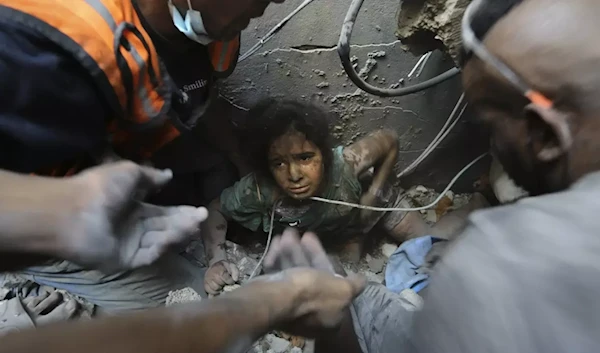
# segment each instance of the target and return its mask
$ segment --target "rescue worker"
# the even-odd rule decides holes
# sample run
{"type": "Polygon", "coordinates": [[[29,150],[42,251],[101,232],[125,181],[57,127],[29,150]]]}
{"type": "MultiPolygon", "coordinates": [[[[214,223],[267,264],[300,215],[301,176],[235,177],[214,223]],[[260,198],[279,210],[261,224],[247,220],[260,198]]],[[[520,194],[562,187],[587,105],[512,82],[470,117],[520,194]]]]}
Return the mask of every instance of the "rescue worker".
{"type": "MultiPolygon", "coordinates": [[[[101,162],[109,148],[121,157],[140,162],[151,160],[156,167],[172,167],[176,186],[179,178],[193,181],[195,190],[186,189],[186,195],[199,195],[194,200],[184,199],[172,192],[160,201],[167,204],[190,204],[198,206],[214,197],[236,177],[220,153],[203,138],[194,137],[193,126],[205,131],[204,117],[211,99],[216,96],[215,80],[233,72],[239,51],[239,32],[248,25],[251,18],[260,16],[271,1],[261,0],[58,0],[0,0],[0,125],[0,168],[18,172],[57,176],[69,175],[101,162]]],[[[110,312],[145,308],[162,305],[169,291],[180,285],[172,274],[164,275],[158,265],[137,271],[109,275],[96,271],[90,271],[68,262],[54,262],[26,269],[19,274],[23,278],[72,292],[110,312]]],[[[202,282],[195,267],[189,267],[184,283],[202,282]]],[[[181,258],[164,260],[170,271],[181,258]]],[[[177,269],[182,276],[186,271],[177,269]]]]}

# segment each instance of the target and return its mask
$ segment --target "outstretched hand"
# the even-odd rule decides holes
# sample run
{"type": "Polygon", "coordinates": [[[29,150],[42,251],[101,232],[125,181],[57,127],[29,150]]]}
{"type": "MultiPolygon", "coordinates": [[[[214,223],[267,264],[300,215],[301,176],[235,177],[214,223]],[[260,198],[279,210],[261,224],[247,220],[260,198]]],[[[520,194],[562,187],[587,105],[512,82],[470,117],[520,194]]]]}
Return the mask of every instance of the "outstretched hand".
{"type": "Polygon", "coordinates": [[[365,278],[358,276],[353,276],[345,278],[335,275],[333,267],[316,235],[312,233],[305,234],[301,239],[295,230],[287,229],[282,236],[274,238],[270,249],[264,261],[265,270],[271,275],[260,277],[256,280],[277,280],[286,281],[292,287],[296,289],[298,294],[293,298],[291,307],[278,328],[290,333],[310,337],[314,336],[316,332],[326,329],[335,328],[341,323],[346,309],[355,297],[361,293],[366,284],[365,278]]]}
{"type": "Polygon", "coordinates": [[[74,197],[75,209],[63,223],[64,251],[63,257],[79,264],[105,270],[118,270],[135,268],[153,263],[171,246],[182,242],[198,232],[199,226],[207,217],[207,209],[188,206],[168,207],[157,206],[141,202],[145,195],[157,190],[171,180],[173,173],[169,170],[160,170],[135,164],[131,162],[120,162],[98,166],[73,177],[73,181],[84,193],[74,197]]]}

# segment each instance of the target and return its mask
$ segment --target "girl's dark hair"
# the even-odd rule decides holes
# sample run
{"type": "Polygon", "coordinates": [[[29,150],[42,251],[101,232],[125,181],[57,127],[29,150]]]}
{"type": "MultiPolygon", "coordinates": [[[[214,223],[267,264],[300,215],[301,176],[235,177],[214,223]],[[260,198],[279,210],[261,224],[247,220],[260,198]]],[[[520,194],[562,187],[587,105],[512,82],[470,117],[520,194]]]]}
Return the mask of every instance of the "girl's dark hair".
{"type": "MultiPolygon", "coordinates": [[[[524,1],[522,0],[485,0],[478,11],[474,14],[471,26],[474,33],[477,38],[482,41],[491,28],[515,6],[524,1]]],[[[460,65],[464,66],[471,57],[471,53],[467,54],[463,46],[461,47],[460,54],[460,65]]]]}
{"type": "Polygon", "coordinates": [[[332,166],[333,155],[329,129],[329,116],[325,111],[311,104],[288,100],[266,99],[255,105],[250,111],[247,125],[242,137],[242,147],[247,160],[256,173],[262,176],[271,177],[267,156],[270,147],[274,140],[290,131],[296,131],[305,135],[307,139],[316,145],[322,153],[325,170],[327,176],[332,166]]]}

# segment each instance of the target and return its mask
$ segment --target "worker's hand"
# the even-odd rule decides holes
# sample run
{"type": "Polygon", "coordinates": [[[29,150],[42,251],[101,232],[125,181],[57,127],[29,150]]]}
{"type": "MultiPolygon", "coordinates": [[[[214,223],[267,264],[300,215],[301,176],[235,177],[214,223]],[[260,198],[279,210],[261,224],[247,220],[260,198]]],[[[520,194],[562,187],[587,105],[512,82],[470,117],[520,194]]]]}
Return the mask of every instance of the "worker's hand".
{"type": "Polygon", "coordinates": [[[187,206],[171,207],[161,207],[141,202],[147,193],[155,191],[172,179],[172,172],[168,170],[159,170],[125,161],[92,168],[72,178],[74,188],[72,201],[62,223],[62,241],[63,257],[78,264],[110,271],[135,268],[153,263],[172,245],[183,242],[198,231],[200,223],[207,218],[207,209],[187,206]]]}
{"type": "Polygon", "coordinates": [[[344,278],[334,274],[333,266],[315,234],[307,233],[300,239],[297,232],[292,229],[287,229],[281,237],[274,238],[270,249],[265,259],[264,264],[267,273],[273,273],[262,278],[279,278],[297,291],[297,296],[288,314],[277,328],[291,333],[309,337],[319,330],[338,327],[344,316],[344,312],[355,297],[361,293],[366,284],[365,278],[358,276],[344,278]]]}
{"type": "Polygon", "coordinates": [[[221,260],[211,265],[205,274],[204,283],[205,291],[209,294],[215,295],[219,294],[222,289],[225,285],[233,285],[239,280],[239,271],[235,264],[233,264],[224,260],[221,260]]]}
{"type": "Polygon", "coordinates": [[[296,230],[292,228],[287,228],[281,236],[274,237],[269,250],[264,260],[264,268],[266,273],[270,273],[298,267],[309,267],[325,271],[334,274],[334,268],[320,242],[317,236],[313,233],[305,233],[301,240],[296,230]]]}
{"type": "Polygon", "coordinates": [[[227,294],[230,295],[244,297],[250,302],[258,306],[265,305],[272,321],[269,329],[281,330],[287,333],[304,337],[315,337],[321,334],[326,329],[332,329],[338,327],[344,317],[344,313],[354,298],[360,294],[366,285],[365,279],[357,276],[345,278],[336,276],[330,272],[307,267],[291,268],[284,271],[258,277],[240,289],[227,294]]]}

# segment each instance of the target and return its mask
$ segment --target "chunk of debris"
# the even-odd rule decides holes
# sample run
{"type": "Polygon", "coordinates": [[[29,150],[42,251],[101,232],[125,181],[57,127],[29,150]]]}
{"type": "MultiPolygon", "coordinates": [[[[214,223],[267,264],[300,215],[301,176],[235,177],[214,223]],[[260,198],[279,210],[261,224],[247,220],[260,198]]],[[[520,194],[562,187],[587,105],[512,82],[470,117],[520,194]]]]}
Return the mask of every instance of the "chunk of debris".
{"type": "Polygon", "coordinates": [[[223,288],[223,292],[230,292],[239,289],[241,286],[239,284],[236,284],[232,285],[225,285],[223,288]]]}
{"type": "Polygon", "coordinates": [[[382,272],[387,260],[385,257],[379,257],[377,258],[372,258],[368,261],[368,265],[370,270],[377,274],[382,272]]]}
{"type": "Polygon", "coordinates": [[[426,221],[429,223],[433,223],[437,222],[437,215],[435,210],[427,210],[426,215],[426,221]]]}
{"type": "Polygon", "coordinates": [[[418,56],[437,49],[446,49],[457,65],[459,63],[460,49],[462,44],[461,31],[461,23],[464,12],[471,0],[412,0],[410,1],[402,1],[398,19],[398,28],[396,35],[402,42],[413,54],[418,56]]]}
{"type": "Polygon", "coordinates": [[[192,288],[187,287],[182,289],[169,292],[166,301],[166,307],[171,306],[177,304],[192,302],[197,302],[202,300],[202,297],[192,288]]]}
{"type": "Polygon", "coordinates": [[[271,350],[275,353],[285,353],[290,348],[291,344],[290,342],[284,339],[278,337],[272,334],[268,334],[264,337],[269,346],[271,350]]]}
{"type": "Polygon", "coordinates": [[[376,24],[375,29],[379,32],[382,30],[380,26],[378,25],[377,26],[376,24]]]}
{"type": "Polygon", "coordinates": [[[350,58],[350,62],[352,63],[356,63],[358,62],[358,58],[357,56],[353,56],[350,58]]]}
{"type": "Polygon", "coordinates": [[[384,243],[380,248],[381,251],[384,256],[388,258],[397,250],[398,246],[397,244],[388,243],[384,243]]]}
{"type": "Polygon", "coordinates": [[[326,73],[324,71],[316,69],[313,70],[313,71],[317,76],[321,76],[322,77],[326,75],[326,73]]]}
{"type": "Polygon", "coordinates": [[[367,54],[368,58],[373,59],[382,58],[386,56],[386,52],[384,51],[375,51],[367,54]]]}
{"type": "Polygon", "coordinates": [[[359,76],[364,79],[368,78],[369,75],[372,70],[376,67],[377,63],[376,59],[370,58],[365,62],[365,65],[361,68],[359,72],[359,76]]]}
{"type": "Polygon", "coordinates": [[[283,66],[283,61],[279,58],[278,58],[275,60],[277,64],[281,66],[282,64],[283,66]]]}
{"type": "Polygon", "coordinates": [[[329,82],[325,81],[324,81],[320,83],[315,86],[320,89],[329,87],[330,86],[329,82]]]}

